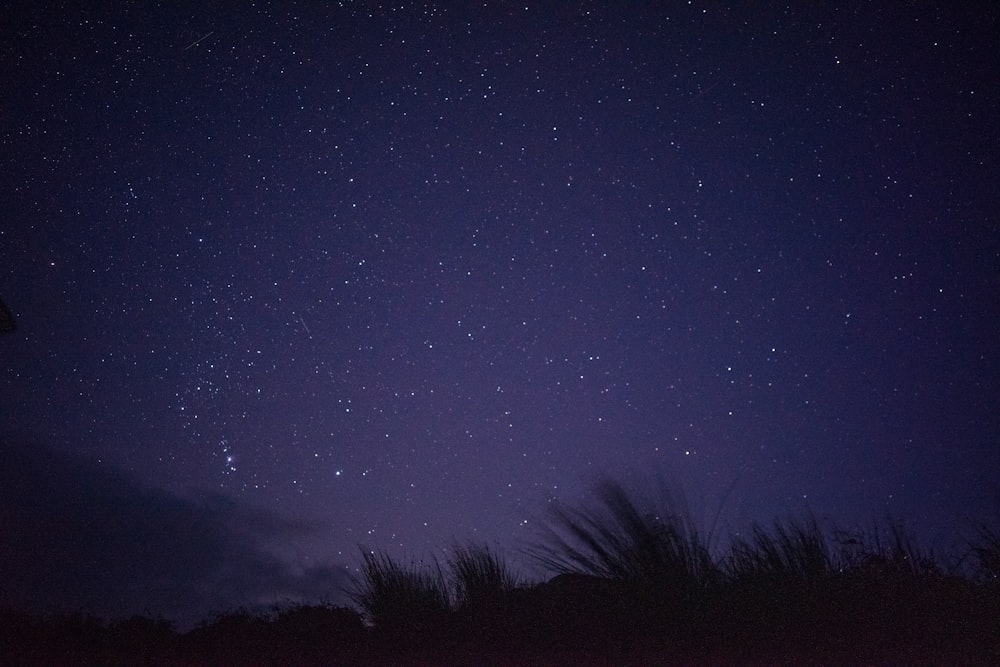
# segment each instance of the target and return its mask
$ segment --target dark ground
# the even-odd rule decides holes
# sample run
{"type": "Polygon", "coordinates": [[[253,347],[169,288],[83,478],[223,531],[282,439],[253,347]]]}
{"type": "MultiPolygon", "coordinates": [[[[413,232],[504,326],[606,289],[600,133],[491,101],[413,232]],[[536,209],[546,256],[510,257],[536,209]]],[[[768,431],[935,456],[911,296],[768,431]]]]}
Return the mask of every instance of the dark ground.
{"type": "Polygon", "coordinates": [[[892,586],[890,581],[856,577],[823,587],[803,586],[801,590],[729,591],[697,609],[678,609],[606,581],[580,575],[562,575],[545,584],[517,590],[506,599],[433,618],[412,619],[393,628],[368,628],[354,610],[334,607],[297,607],[267,616],[234,611],[187,633],[175,633],[169,623],[141,617],[109,624],[84,616],[31,617],[14,613],[3,616],[0,638],[0,663],[24,665],[105,665],[112,664],[209,665],[589,665],[898,665],[903,664],[1000,665],[1000,597],[995,590],[952,577],[929,578],[919,587],[892,586]]]}

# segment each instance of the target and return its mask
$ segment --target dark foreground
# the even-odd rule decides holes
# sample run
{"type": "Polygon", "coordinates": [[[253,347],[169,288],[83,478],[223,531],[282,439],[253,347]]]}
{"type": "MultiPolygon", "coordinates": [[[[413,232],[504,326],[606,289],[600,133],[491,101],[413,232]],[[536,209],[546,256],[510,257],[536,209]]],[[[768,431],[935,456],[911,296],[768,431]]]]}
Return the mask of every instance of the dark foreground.
{"type": "Polygon", "coordinates": [[[353,609],[323,606],[297,607],[267,615],[232,612],[189,632],[177,634],[168,623],[140,617],[109,624],[85,616],[34,617],[10,612],[0,617],[0,665],[502,665],[851,665],[1000,665],[1000,592],[994,587],[975,585],[961,578],[928,577],[917,585],[898,586],[879,577],[834,579],[819,587],[816,583],[730,590],[693,604],[665,604],[662,596],[651,596],[616,583],[582,575],[562,575],[542,585],[515,590],[503,598],[436,615],[387,621],[385,627],[367,627],[353,609]]]}

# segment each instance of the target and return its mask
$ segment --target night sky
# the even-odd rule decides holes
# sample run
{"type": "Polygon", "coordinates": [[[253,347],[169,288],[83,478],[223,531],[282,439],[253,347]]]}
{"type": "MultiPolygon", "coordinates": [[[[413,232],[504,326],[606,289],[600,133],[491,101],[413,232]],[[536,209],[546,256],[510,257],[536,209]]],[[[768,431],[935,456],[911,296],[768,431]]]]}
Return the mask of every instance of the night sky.
{"type": "Polygon", "coordinates": [[[1,604],[83,607],[105,614],[146,611],[180,614],[270,596],[330,597],[363,543],[415,559],[438,555],[455,540],[484,540],[516,556],[551,501],[578,503],[602,474],[638,487],[655,479],[686,493],[696,519],[727,535],[785,514],[809,511],[855,528],[894,516],[930,546],[946,548],[979,522],[1000,520],[1000,294],[998,13],[950,4],[851,3],[839,9],[798,6],[745,9],[698,1],[627,12],[589,3],[505,3],[379,6],[374,3],[228,3],[112,3],[114,9],[7,2],[0,11],[0,297],[17,322],[0,340],[0,558],[1,604]]]}

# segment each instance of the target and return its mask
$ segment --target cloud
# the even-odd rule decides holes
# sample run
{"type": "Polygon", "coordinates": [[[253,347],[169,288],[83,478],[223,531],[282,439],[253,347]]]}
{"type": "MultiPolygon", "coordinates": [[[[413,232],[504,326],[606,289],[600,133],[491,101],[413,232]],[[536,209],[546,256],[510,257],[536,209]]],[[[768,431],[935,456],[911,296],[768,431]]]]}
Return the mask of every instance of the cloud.
{"type": "Polygon", "coordinates": [[[315,528],[250,507],[218,494],[195,501],[143,485],[126,474],[87,458],[41,446],[0,444],[0,607],[45,611],[83,611],[107,618],[143,613],[163,616],[184,624],[236,606],[254,606],[265,602],[334,600],[346,580],[344,570],[331,566],[296,568],[267,550],[266,545],[277,538],[307,534],[315,528]]]}

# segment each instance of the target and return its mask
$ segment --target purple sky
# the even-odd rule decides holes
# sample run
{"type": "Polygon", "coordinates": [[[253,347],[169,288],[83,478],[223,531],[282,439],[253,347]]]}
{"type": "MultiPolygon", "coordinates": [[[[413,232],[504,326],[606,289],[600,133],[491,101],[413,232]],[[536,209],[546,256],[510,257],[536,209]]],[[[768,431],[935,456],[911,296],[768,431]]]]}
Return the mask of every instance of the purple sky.
{"type": "MultiPolygon", "coordinates": [[[[661,478],[687,494],[696,517],[725,534],[806,509],[856,528],[896,516],[929,545],[949,546],[973,525],[1000,516],[1000,239],[995,178],[998,171],[997,14],[926,5],[735,10],[695,1],[637,13],[575,3],[553,12],[549,3],[390,8],[198,4],[198,9],[1,9],[0,293],[18,327],[0,338],[0,437],[4,439],[2,510],[25,534],[51,530],[47,547],[8,537],[6,574],[28,581],[12,603],[27,604],[38,587],[17,568],[92,550],[98,564],[114,544],[191,544],[187,559],[135,553],[136,580],[188,581],[223,600],[257,598],[239,583],[251,574],[277,591],[326,591],[331,567],[355,562],[359,542],[420,559],[462,538],[489,541],[516,555],[551,498],[577,503],[604,473],[637,487],[661,478]],[[106,532],[82,531],[80,515],[108,523],[106,532]]],[[[106,614],[145,601],[180,608],[138,584],[115,599],[79,597],[106,614]]],[[[70,583],[54,587],[45,604],[76,602],[70,583]]]]}

